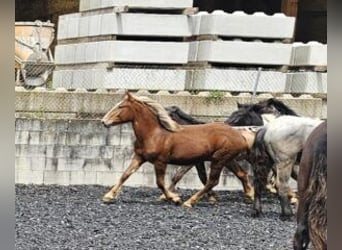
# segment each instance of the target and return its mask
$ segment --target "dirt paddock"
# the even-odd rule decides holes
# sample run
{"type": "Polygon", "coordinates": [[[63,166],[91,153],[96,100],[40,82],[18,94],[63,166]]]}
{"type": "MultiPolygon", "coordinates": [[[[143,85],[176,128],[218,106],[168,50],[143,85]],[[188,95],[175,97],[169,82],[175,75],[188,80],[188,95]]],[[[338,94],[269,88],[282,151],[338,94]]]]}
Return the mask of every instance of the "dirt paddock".
{"type": "MultiPolygon", "coordinates": [[[[292,249],[292,240],[295,229],[295,220],[284,222],[279,219],[279,206],[277,198],[270,194],[264,198],[264,216],[256,219],[251,217],[252,203],[244,197],[242,191],[218,191],[219,204],[212,206],[203,198],[193,209],[188,209],[165,202],[157,201],[161,193],[158,188],[141,188],[123,187],[121,194],[115,203],[107,205],[101,202],[101,198],[108,188],[101,186],[64,186],[16,185],[15,214],[16,221],[15,226],[16,232],[15,249],[124,249],[207,249],[214,250],[218,249],[241,250],[283,250],[292,249]]],[[[179,191],[184,201],[195,191],[180,189],[179,191]]]]}

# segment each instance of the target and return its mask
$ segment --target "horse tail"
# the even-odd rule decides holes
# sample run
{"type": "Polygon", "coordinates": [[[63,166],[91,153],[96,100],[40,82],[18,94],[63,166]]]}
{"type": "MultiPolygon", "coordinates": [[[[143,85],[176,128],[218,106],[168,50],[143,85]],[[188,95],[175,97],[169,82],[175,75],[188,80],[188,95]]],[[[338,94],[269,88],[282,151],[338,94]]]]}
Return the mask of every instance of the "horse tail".
{"type": "Polygon", "coordinates": [[[180,117],[184,120],[189,124],[205,124],[205,122],[198,120],[194,118],[180,109],[180,107],[179,109],[178,106],[176,111],[179,117],[180,117]]]}
{"type": "Polygon", "coordinates": [[[169,106],[165,108],[167,111],[170,117],[175,121],[180,124],[186,125],[191,124],[204,124],[205,122],[198,120],[192,117],[188,114],[183,111],[177,106],[173,105],[175,106],[169,106]]]}
{"type": "Polygon", "coordinates": [[[266,127],[263,127],[256,132],[255,141],[252,148],[253,149],[254,157],[257,159],[263,156],[266,151],[267,153],[264,141],[264,137],[267,130],[266,127]]]}
{"type": "Polygon", "coordinates": [[[303,200],[308,206],[307,217],[308,215],[308,229],[311,241],[313,245],[314,249],[327,249],[327,159],[326,154],[319,154],[314,157],[310,177],[309,184],[306,190],[303,195],[303,200]]]}
{"type": "Polygon", "coordinates": [[[269,172],[272,166],[271,162],[272,162],[271,158],[268,152],[265,144],[264,139],[267,129],[267,127],[262,127],[262,128],[258,130],[256,134],[254,143],[250,152],[250,159],[253,166],[254,184],[256,191],[260,194],[262,190],[264,190],[266,186],[269,172]]]}

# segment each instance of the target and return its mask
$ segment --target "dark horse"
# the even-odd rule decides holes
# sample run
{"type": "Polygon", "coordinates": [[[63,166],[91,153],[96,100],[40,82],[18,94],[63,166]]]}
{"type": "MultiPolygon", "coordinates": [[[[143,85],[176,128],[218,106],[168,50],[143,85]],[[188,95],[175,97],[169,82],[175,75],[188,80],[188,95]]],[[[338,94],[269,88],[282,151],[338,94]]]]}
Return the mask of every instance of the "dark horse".
{"type": "Polygon", "coordinates": [[[298,178],[298,183],[299,201],[297,215],[297,229],[294,238],[294,250],[302,250],[307,249],[309,242],[311,241],[314,249],[319,250],[327,250],[327,122],[324,122],[315,129],[310,135],[304,147],[300,163],[300,168],[298,178]]]}
{"type": "MultiPolygon", "coordinates": [[[[262,126],[264,123],[261,114],[270,112],[274,111],[266,106],[256,104],[247,106],[242,106],[238,103],[239,110],[235,111],[231,115],[224,123],[228,124],[232,126],[262,126]]],[[[246,196],[250,198],[250,199],[254,199],[254,189],[249,181],[248,172],[235,160],[225,167],[234,173],[234,174],[241,182],[246,196]]],[[[175,121],[180,124],[186,125],[195,124],[204,124],[204,122],[198,120],[192,117],[188,114],[183,111],[177,106],[170,106],[165,108],[171,118],[175,121]]],[[[179,181],[193,166],[189,165],[187,166],[182,166],[178,168],[175,174],[172,178],[171,183],[169,189],[174,191],[176,185],[179,181]]],[[[204,162],[202,162],[195,165],[197,171],[200,179],[204,186],[206,184],[207,178],[204,162]]],[[[209,195],[209,202],[216,202],[215,196],[213,191],[209,195]]],[[[164,196],[161,196],[161,200],[165,198],[164,196]]]]}
{"type": "Polygon", "coordinates": [[[182,204],[186,207],[191,207],[198,202],[200,198],[218,184],[219,178],[223,167],[240,154],[251,148],[246,137],[254,137],[254,133],[247,130],[240,131],[235,129],[228,125],[223,123],[216,123],[193,125],[181,125],[172,120],[163,107],[155,101],[149,98],[141,96],[136,97],[127,92],[123,100],[114,106],[101,120],[103,124],[107,127],[128,122],[131,122],[136,138],[134,145],[134,155],[130,164],[120,178],[118,183],[107,193],[103,197],[103,202],[109,202],[117,196],[121,187],[128,177],[138,170],[141,165],[145,162],[149,162],[154,165],[158,187],[160,188],[167,199],[177,203],[181,202],[180,196],[166,188],[164,180],[167,164],[188,165],[193,165],[205,161],[211,161],[209,178],[204,187],[182,204]]]}
{"type": "Polygon", "coordinates": [[[272,113],[276,116],[286,115],[299,116],[295,111],[286,105],[281,101],[274,98],[269,98],[269,99],[262,101],[261,101],[256,104],[238,104],[238,108],[247,108],[255,105],[258,107],[253,110],[257,113],[260,114],[269,113],[271,108],[271,113],[272,113]],[[267,110],[264,109],[267,107],[267,110]]]}

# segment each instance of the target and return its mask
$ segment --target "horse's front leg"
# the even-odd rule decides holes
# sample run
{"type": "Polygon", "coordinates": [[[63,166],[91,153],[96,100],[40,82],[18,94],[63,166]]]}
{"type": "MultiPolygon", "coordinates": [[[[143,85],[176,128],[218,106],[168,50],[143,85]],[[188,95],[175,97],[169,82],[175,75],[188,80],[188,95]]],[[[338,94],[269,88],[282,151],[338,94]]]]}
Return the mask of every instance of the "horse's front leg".
{"type": "Polygon", "coordinates": [[[117,183],[112,187],[110,191],[105,194],[103,198],[102,197],[103,202],[110,202],[115,198],[116,198],[123,184],[129,177],[131,175],[138,170],[141,165],[145,162],[140,156],[135,154],[129,166],[124,172],[121,176],[118,183],[117,183]]]}
{"type": "Polygon", "coordinates": [[[294,162],[295,161],[291,159],[286,161],[277,163],[276,167],[277,171],[276,181],[276,185],[278,192],[281,208],[281,215],[282,219],[286,219],[290,218],[293,214],[290,204],[289,195],[290,192],[291,194],[291,190],[288,185],[288,184],[291,174],[292,169],[294,162]]]}
{"type": "Polygon", "coordinates": [[[157,185],[162,191],[166,199],[170,200],[173,202],[177,204],[181,203],[181,199],[179,195],[169,190],[165,187],[165,176],[167,164],[162,162],[155,162],[154,165],[156,177],[157,185]]]}

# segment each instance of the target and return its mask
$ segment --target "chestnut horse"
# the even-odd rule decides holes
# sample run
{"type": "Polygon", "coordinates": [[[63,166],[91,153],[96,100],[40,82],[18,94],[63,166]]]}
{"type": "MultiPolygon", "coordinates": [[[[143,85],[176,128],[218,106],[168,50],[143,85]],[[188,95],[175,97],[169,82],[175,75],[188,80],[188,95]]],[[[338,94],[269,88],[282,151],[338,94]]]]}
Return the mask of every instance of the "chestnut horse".
{"type": "Polygon", "coordinates": [[[327,250],[327,122],[325,122],[320,125],[310,134],[304,147],[300,163],[300,168],[298,176],[298,183],[299,201],[297,215],[297,229],[294,238],[294,250],[302,250],[307,249],[309,243],[311,240],[314,250],[327,250]]]}
{"type": "Polygon", "coordinates": [[[193,165],[205,161],[211,161],[209,178],[205,186],[182,204],[186,207],[191,207],[198,202],[200,198],[218,184],[220,175],[223,167],[241,153],[246,151],[253,146],[249,137],[254,137],[254,133],[249,131],[239,131],[223,123],[215,123],[195,125],[180,125],[171,119],[163,107],[158,103],[150,98],[141,96],[137,97],[127,92],[124,98],[109,111],[101,120],[103,124],[107,127],[128,122],[131,122],[136,138],[134,145],[134,155],[129,166],[124,172],[117,183],[103,197],[103,202],[110,202],[117,196],[122,186],[129,176],[136,172],[143,163],[148,162],[152,163],[155,169],[157,184],[167,199],[175,203],[181,203],[181,198],[178,194],[167,189],[164,180],[167,164],[186,165],[193,165]]]}
{"type": "MultiPolygon", "coordinates": [[[[266,109],[262,106],[254,105],[234,112],[232,114],[224,123],[225,123],[231,126],[259,126],[263,125],[263,120],[261,115],[254,110],[261,108],[266,109]]],[[[244,192],[247,197],[252,200],[254,199],[254,189],[251,184],[249,179],[248,172],[235,160],[225,167],[228,169],[239,179],[243,187],[244,192]]],[[[192,117],[188,114],[183,111],[177,106],[170,106],[165,108],[171,118],[179,124],[187,125],[196,124],[203,124],[205,123],[192,117]]],[[[172,177],[170,187],[169,185],[169,190],[174,191],[177,184],[182,178],[193,166],[190,165],[186,166],[180,166],[177,170],[174,176],[172,177]]],[[[204,161],[195,165],[199,177],[203,185],[206,185],[207,178],[204,161]]],[[[208,198],[209,202],[214,203],[216,202],[215,194],[212,190],[212,192],[208,193],[208,198]]],[[[166,198],[163,195],[159,198],[164,199],[166,198]]]]}
{"type": "MultiPolygon", "coordinates": [[[[277,116],[286,115],[299,116],[296,112],[287,106],[281,101],[274,98],[270,98],[252,105],[251,103],[245,104],[236,103],[238,110],[235,111],[223,122],[235,127],[244,126],[261,126],[276,118],[277,116]]],[[[226,168],[233,172],[237,178],[241,181],[245,194],[249,198],[253,200],[254,198],[254,189],[249,180],[248,173],[241,165],[242,161],[238,162],[234,160],[226,168]]],[[[197,120],[186,113],[176,106],[170,106],[165,108],[171,118],[180,124],[188,125],[189,124],[204,124],[204,122],[197,120]]],[[[177,170],[171,181],[170,190],[175,190],[175,186],[181,179],[193,166],[180,166],[177,170]]],[[[196,169],[201,182],[205,185],[207,179],[205,169],[204,162],[203,162],[196,165],[196,169]]],[[[209,194],[209,202],[215,202],[216,200],[213,192],[209,194]]],[[[273,183],[266,186],[271,192],[276,193],[273,183]]],[[[291,201],[295,201],[295,193],[290,193],[291,201]]],[[[292,176],[296,179],[297,174],[293,171],[292,176]]],[[[270,175],[270,181],[275,178],[270,175]]],[[[166,199],[162,194],[161,199],[166,199]]]]}

